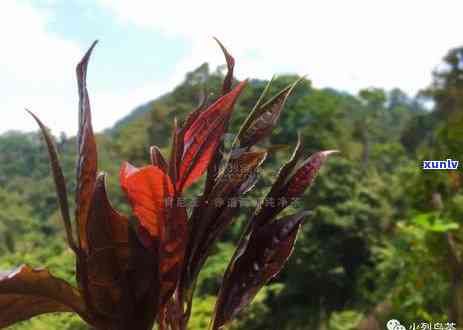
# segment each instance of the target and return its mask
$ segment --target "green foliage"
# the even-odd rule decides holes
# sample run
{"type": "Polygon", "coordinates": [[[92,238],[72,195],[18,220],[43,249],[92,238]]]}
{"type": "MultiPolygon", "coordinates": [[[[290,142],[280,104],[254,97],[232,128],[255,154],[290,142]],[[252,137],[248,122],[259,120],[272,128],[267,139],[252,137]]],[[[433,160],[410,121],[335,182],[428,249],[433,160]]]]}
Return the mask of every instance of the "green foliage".
{"type": "Polygon", "coordinates": [[[395,237],[385,241],[383,245],[374,248],[374,255],[377,261],[377,267],[374,273],[369,275],[376,277],[376,282],[382,284],[370,298],[374,300],[383,299],[391,299],[393,306],[391,313],[396,318],[411,323],[420,320],[431,322],[437,320],[446,319],[447,308],[449,297],[448,271],[441,271],[447,269],[446,252],[441,248],[445,245],[443,233],[458,228],[457,224],[434,215],[428,214],[419,214],[410,221],[398,223],[395,237]]]}
{"type": "Polygon", "coordinates": [[[328,330],[353,330],[357,329],[357,325],[364,316],[364,315],[354,310],[343,310],[345,311],[337,312],[333,313],[329,321],[328,330]]]}
{"type": "MultiPolygon", "coordinates": [[[[310,195],[298,203],[313,211],[313,216],[303,227],[294,254],[285,270],[260,292],[255,301],[231,326],[232,330],[289,329],[312,329],[324,324],[328,330],[350,329],[380,301],[392,299],[394,316],[407,320],[445,320],[449,301],[449,281],[443,235],[449,232],[461,235],[460,221],[463,217],[463,194],[453,189],[447,176],[421,172],[419,160],[429,155],[443,156],[461,149],[461,140],[451,134],[453,126],[437,125],[429,113],[424,112],[419,99],[410,98],[400,90],[364,89],[356,96],[330,89],[317,89],[307,79],[298,85],[281,116],[279,126],[271,138],[259,143],[259,148],[269,148],[269,155],[259,174],[258,188],[247,197],[254,201],[264,196],[267,191],[260,189],[274,180],[280,163],[289,157],[291,150],[285,146],[294,144],[299,130],[310,153],[323,149],[340,149],[341,156],[330,161],[314,186],[310,195]],[[436,189],[442,194],[446,211],[438,215],[431,213],[430,196],[436,189]],[[426,136],[434,136],[440,148],[429,146],[426,136]],[[360,166],[367,155],[367,167],[360,166]]],[[[47,266],[55,275],[74,282],[74,258],[66,248],[44,146],[36,134],[12,132],[0,136],[0,271],[26,262],[32,266],[47,266]]],[[[147,103],[108,131],[98,135],[99,167],[109,173],[109,191],[116,208],[124,211],[128,209],[118,186],[118,173],[122,158],[137,165],[148,163],[148,147],[155,143],[166,153],[174,118],[182,118],[198,104],[200,91],[219,91],[224,73],[219,69],[214,72],[205,64],[187,75],[184,82],[167,95],[147,103]]],[[[197,298],[193,306],[191,329],[207,329],[221,279],[242,227],[251,217],[248,209],[242,214],[215,247],[197,283],[197,298]]],[[[74,316],[63,314],[43,316],[17,325],[11,329],[86,329],[84,323],[74,316]]],[[[230,125],[231,141],[237,133],[238,125],[248,114],[267,82],[260,80],[250,80],[237,105],[230,125]]],[[[63,137],[57,142],[64,173],[68,179],[70,192],[74,189],[75,139],[63,137]]],[[[284,75],[277,78],[269,93],[274,93],[295,80],[293,75],[284,75]]],[[[197,197],[200,192],[200,183],[191,187],[186,197],[197,197]]],[[[447,85],[443,84],[439,86],[444,94],[447,85]]]]}
{"type": "Polygon", "coordinates": [[[43,329],[57,330],[61,329],[66,330],[89,330],[89,327],[84,323],[75,315],[71,313],[55,313],[53,314],[43,315],[36,317],[29,321],[22,322],[9,327],[7,328],[10,330],[45,330],[43,329]]]}

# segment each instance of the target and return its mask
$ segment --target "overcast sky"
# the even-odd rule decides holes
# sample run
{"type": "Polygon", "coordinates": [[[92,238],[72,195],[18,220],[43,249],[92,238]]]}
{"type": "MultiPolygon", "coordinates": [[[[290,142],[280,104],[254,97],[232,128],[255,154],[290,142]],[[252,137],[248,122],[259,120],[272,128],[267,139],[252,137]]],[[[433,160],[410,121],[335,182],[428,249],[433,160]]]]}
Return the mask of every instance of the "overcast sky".
{"type": "Polygon", "coordinates": [[[214,66],[222,63],[223,57],[211,36],[217,36],[237,59],[236,76],[240,79],[251,77],[268,79],[274,74],[290,72],[307,75],[316,87],[331,87],[355,93],[358,89],[373,86],[387,88],[399,87],[412,95],[431,81],[431,72],[450,48],[463,45],[463,1],[459,0],[346,0],[226,1],[84,0],[0,0],[0,133],[10,129],[35,130],[34,122],[23,112],[26,107],[37,113],[56,135],[61,131],[75,135],[77,114],[77,95],[75,77],[75,65],[94,39],[100,40],[89,67],[88,82],[96,131],[110,126],[137,106],[170,90],[183,79],[184,74],[206,61],[214,66]]]}

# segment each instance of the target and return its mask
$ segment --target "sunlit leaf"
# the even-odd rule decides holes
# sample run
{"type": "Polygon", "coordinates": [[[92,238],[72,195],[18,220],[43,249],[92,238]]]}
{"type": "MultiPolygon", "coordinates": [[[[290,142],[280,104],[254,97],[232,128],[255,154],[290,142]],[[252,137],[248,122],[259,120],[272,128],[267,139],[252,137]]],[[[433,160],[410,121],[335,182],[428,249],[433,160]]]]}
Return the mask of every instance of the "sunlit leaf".
{"type": "Polygon", "coordinates": [[[183,156],[184,144],[183,136],[184,136],[186,130],[178,128],[178,123],[175,117],[172,129],[172,143],[170,156],[169,163],[169,174],[173,185],[177,186],[178,181],[181,180],[179,172],[181,160],[183,156]]]}
{"type": "Polygon", "coordinates": [[[412,223],[416,224],[419,227],[427,231],[443,233],[448,231],[455,230],[459,228],[459,223],[441,217],[437,214],[433,213],[424,213],[416,216],[412,219],[412,223]]]}
{"type": "Polygon", "coordinates": [[[179,171],[179,179],[177,183],[177,190],[181,191],[197,180],[206,170],[220,142],[221,137],[225,132],[225,128],[230,116],[237,98],[246,84],[246,80],[238,85],[229,93],[225,95],[218,100],[206,110],[202,112],[188,130],[184,133],[184,150],[182,160],[179,171]]]}
{"type": "Polygon", "coordinates": [[[174,188],[168,175],[158,167],[152,165],[137,169],[125,161],[121,169],[120,179],[121,185],[125,191],[132,206],[134,213],[142,226],[149,234],[153,238],[160,237],[160,232],[165,227],[166,217],[166,200],[174,197],[174,188]]]}
{"type": "Polygon", "coordinates": [[[237,85],[232,91],[224,95],[206,109],[207,110],[202,111],[185,133],[184,138],[185,144],[185,148],[188,142],[199,132],[207,128],[217,117],[224,116],[229,116],[233,109],[234,104],[245,86],[247,82],[246,80],[237,85]]]}
{"type": "Polygon", "coordinates": [[[158,167],[152,165],[137,169],[125,162],[121,170],[121,184],[127,195],[132,206],[133,212],[139,221],[142,231],[139,235],[145,247],[154,252],[158,260],[160,283],[160,303],[162,308],[174,291],[177,283],[184,256],[187,232],[187,218],[186,209],[178,205],[173,185],[168,175],[158,167]]]}
{"type": "MultiPolygon", "coordinates": [[[[209,163],[207,170],[207,174],[206,179],[204,190],[204,194],[207,195],[213,187],[219,172],[221,162],[223,157],[222,155],[224,148],[224,142],[221,140],[218,145],[217,150],[212,159],[209,163]]],[[[233,77],[233,73],[235,62],[234,58],[231,56],[227,50],[217,38],[214,38],[219,45],[221,49],[224,54],[227,65],[227,72],[224,78],[222,88],[222,96],[230,92],[232,88],[233,77]]],[[[224,132],[228,131],[228,127],[229,123],[227,122],[225,126],[224,132]]]]}

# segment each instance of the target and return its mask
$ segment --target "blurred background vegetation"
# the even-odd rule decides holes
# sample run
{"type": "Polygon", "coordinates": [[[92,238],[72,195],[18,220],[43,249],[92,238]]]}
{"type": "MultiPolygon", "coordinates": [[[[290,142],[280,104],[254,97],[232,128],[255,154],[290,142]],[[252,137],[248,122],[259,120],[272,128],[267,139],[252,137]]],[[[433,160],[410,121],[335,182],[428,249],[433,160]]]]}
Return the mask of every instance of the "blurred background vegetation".
{"type": "MultiPolygon", "coordinates": [[[[315,211],[314,216],[307,222],[300,235],[293,255],[284,271],[260,292],[253,304],[232,326],[233,330],[384,329],[384,321],[393,316],[404,324],[425,321],[453,321],[463,327],[463,274],[462,245],[463,197],[461,186],[461,167],[456,171],[422,171],[423,159],[444,159],[463,160],[463,47],[448,51],[440,70],[435,72],[433,84],[424,88],[417,96],[411,97],[398,89],[367,88],[354,95],[331,89],[316,89],[307,78],[296,89],[288,101],[278,126],[270,140],[261,144],[262,148],[270,148],[270,154],[260,173],[260,180],[253,197],[262,196],[273,180],[279,167],[289,156],[300,131],[308,152],[324,149],[339,149],[342,155],[331,159],[299,206],[315,211]]],[[[44,143],[38,133],[9,132],[0,136],[0,270],[7,270],[24,263],[34,266],[46,266],[56,275],[74,283],[74,257],[66,247],[44,143]]],[[[149,162],[148,148],[155,143],[167,152],[173,117],[183,118],[193,109],[203,88],[214,98],[218,96],[224,71],[222,67],[212,70],[205,63],[186,75],[184,82],[171,92],[136,109],[112,128],[98,135],[99,167],[109,173],[111,199],[118,209],[127,212],[129,208],[118,186],[118,172],[122,159],[141,165],[149,162]]],[[[243,225],[250,217],[252,208],[245,208],[236,222],[224,235],[201,273],[190,329],[206,329],[223,273],[243,225]]],[[[14,326],[10,329],[87,329],[84,323],[71,314],[41,316],[14,326]]],[[[251,79],[235,110],[230,132],[234,134],[268,82],[251,79]]],[[[55,138],[71,192],[74,184],[75,138],[62,135],[55,138]]],[[[278,76],[271,89],[275,93],[298,77],[290,75],[278,76]]],[[[199,196],[202,186],[196,185],[188,191],[189,196],[199,196]]],[[[112,109],[93,109],[110,115],[112,109]]]]}

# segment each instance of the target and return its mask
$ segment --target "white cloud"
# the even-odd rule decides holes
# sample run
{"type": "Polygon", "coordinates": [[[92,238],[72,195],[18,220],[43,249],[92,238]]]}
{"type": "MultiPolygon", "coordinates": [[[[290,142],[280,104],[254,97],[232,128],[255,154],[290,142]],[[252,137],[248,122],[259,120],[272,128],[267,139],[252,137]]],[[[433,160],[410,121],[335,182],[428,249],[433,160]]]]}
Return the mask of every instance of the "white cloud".
{"type": "MultiPolygon", "coordinates": [[[[237,59],[236,73],[239,78],[254,77],[269,78],[273,73],[290,72],[308,74],[316,86],[327,86],[354,91],[371,85],[389,88],[397,86],[411,93],[431,82],[431,72],[449,48],[462,44],[462,22],[459,16],[463,9],[463,2],[456,0],[429,1],[411,0],[334,1],[334,0],[267,2],[237,0],[229,2],[207,0],[201,2],[172,0],[163,2],[148,0],[97,0],[103,9],[112,11],[121,23],[159,32],[165,35],[184,38],[191,46],[188,52],[177,65],[176,72],[168,82],[144,81],[136,89],[115,91],[92,85],[92,78],[99,74],[96,66],[90,66],[89,85],[94,114],[94,124],[96,131],[108,127],[136,106],[166,92],[183,79],[185,73],[207,60],[214,66],[223,63],[222,55],[211,37],[218,36],[237,59]]],[[[10,129],[36,130],[35,124],[23,110],[26,106],[39,115],[55,134],[63,131],[72,135],[76,130],[77,97],[74,67],[85,50],[82,46],[49,31],[49,22],[54,19],[52,6],[35,7],[24,1],[0,0],[0,36],[3,46],[0,55],[0,132],[10,129]]]]}
{"type": "Polygon", "coordinates": [[[36,113],[56,132],[74,130],[75,123],[61,119],[69,117],[75,97],[75,93],[70,93],[70,86],[75,87],[74,75],[72,68],[82,52],[76,44],[61,39],[49,33],[46,29],[47,22],[51,17],[49,12],[43,10],[39,11],[26,3],[12,0],[2,0],[0,7],[0,38],[3,46],[0,55],[0,132],[9,129],[36,129],[35,123],[24,111],[25,106],[36,113]]]}
{"type": "Polygon", "coordinates": [[[180,78],[186,71],[205,61],[217,64],[222,62],[221,54],[212,43],[211,36],[218,36],[237,58],[237,77],[256,77],[269,78],[273,73],[288,72],[307,73],[317,86],[330,86],[355,92],[360,88],[374,85],[387,88],[398,86],[412,94],[431,81],[431,72],[449,48],[463,44],[461,13],[463,9],[463,2],[456,0],[429,1],[415,0],[376,0],[370,1],[316,0],[310,1],[288,0],[283,2],[238,0],[225,2],[213,0],[201,1],[188,1],[172,0],[168,1],[136,0],[132,1],[116,0],[98,0],[101,4],[114,12],[123,24],[131,24],[159,31],[169,36],[182,36],[192,43],[191,51],[178,66],[176,78],[180,78]]]}
{"type": "MultiPolygon", "coordinates": [[[[63,131],[70,135],[74,135],[77,129],[77,87],[74,68],[85,50],[75,42],[67,40],[48,31],[49,22],[54,18],[52,10],[30,6],[29,2],[10,0],[0,0],[0,39],[3,45],[0,56],[0,133],[11,129],[31,131],[37,129],[36,124],[23,108],[31,109],[56,135],[63,131]]],[[[92,78],[98,74],[97,68],[91,65],[89,69],[88,82],[93,112],[93,122],[96,131],[101,130],[110,126],[136,106],[173,87],[174,83],[159,85],[155,82],[146,81],[133,90],[121,90],[114,92],[104,88],[92,86],[92,78]]],[[[98,56],[97,50],[93,56],[98,56]]]]}

